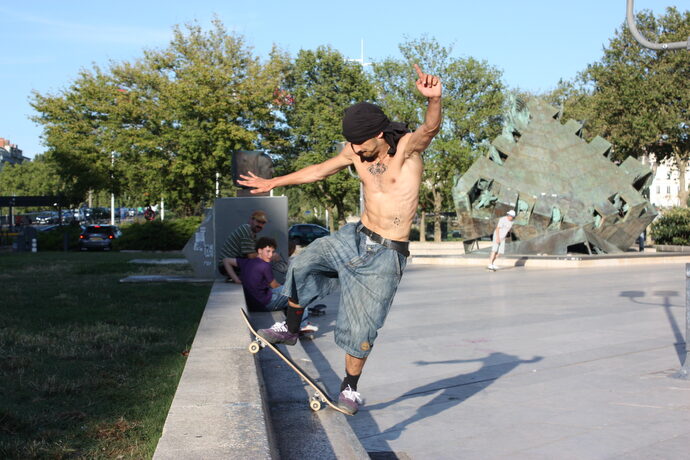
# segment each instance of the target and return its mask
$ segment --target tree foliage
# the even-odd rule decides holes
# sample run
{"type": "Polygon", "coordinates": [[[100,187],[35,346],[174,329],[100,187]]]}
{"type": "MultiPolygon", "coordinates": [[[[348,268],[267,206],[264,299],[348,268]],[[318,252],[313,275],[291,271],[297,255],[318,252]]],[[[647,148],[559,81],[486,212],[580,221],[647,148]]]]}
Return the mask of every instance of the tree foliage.
{"type": "Polygon", "coordinates": [[[656,244],[685,245],[690,245],[690,209],[686,208],[673,208],[664,213],[654,221],[651,227],[651,236],[656,244]]]}
{"type": "Polygon", "coordinates": [[[108,107],[113,105],[112,95],[108,92],[108,78],[97,66],[90,72],[83,70],[69,88],[64,90],[58,96],[42,95],[34,92],[32,104],[38,113],[33,120],[43,125],[43,139],[48,148],[46,156],[56,167],[57,171],[70,195],[82,197],[90,190],[110,189],[110,149],[105,143],[103,126],[107,120],[108,107]]]}
{"type": "MultiPolygon", "coordinates": [[[[342,54],[328,47],[320,47],[315,50],[301,50],[287,74],[285,88],[291,102],[282,107],[289,132],[290,145],[275,151],[282,155],[282,168],[284,172],[291,172],[309,165],[323,162],[337,153],[343,139],[341,125],[344,110],[353,103],[373,99],[374,92],[360,65],[345,60],[342,54]]],[[[336,212],[337,221],[344,222],[348,213],[357,212],[359,192],[358,181],[345,170],[337,174],[316,183],[300,185],[298,192],[290,190],[291,194],[300,193],[303,199],[336,212]]]]}
{"type": "Polygon", "coordinates": [[[561,107],[561,123],[570,119],[579,121],[583,124],[582,137],[589,140],[600,134],[596,130],[595,125],[597,117],[594,110],[591,92],[585,87],[584,83],[579,77],[571,81],[559,80],[557,86],[552,90],[537,97],[539,97],[555,106],[561,107]]]}
{"type": "MultiPolygon", "coordinates": [[[[604,56],[600,61],[589,66],[583,74],[584,81],[592,90],[592,110],[595,115],[593,120],[594,128],[614,144],[616,156],[620,158],[631,155],[637,157],[646,154],[654,154],[658,160],[668,159],[673,161],[681,173],[680,182],[684,184],[684,176],[690,154],[690,53],[682,50],[655,51],[644,48],[636,42],[627,28],[621,27],[604,50],[604,56]]],[[[637,22],[640,32],[652,41],[660,42],[685,41],[690,34],[690,11],[680,12],[674,7],[666,9],[666,14],[658,18],[648,11],[637,13],[637,22]]],[[[688,191],[681,187],[680,202],[685,206],[688,191]]]]}
{"type": "Polygon", "coordinates": [[[33,161],[26,162],[19,164],[9,164],[0,169],[0,196],[19,196],[23,195],[34,196],[45,196],[64,195],[64,190],[60,176],[56,173],[54,165],[48,161],[45,155],[37,155],[33,161]]]}
{"type": "MultiPolygon", "coordinates": [[[[443,128],[424,154],[425,168],[419,208],[436,214],[435,238],[440,238],[440,212],[451,209],[453,177],[464,172],[501,130],[500,120],[505,90],[500,71],[483,61],[453,57],[452,48],[426,36],[406,40],[399,46],[400,56],[375,63],[369,72],[328,46],[300,51],[294,59],[275,47],[266,60],[257,58],[242,36],[228,32],[218,19],[208,31],[195,24],[175,28],[171,42],[163,49],[145,51],[139,60],[112,63],[106,68],[83,69],[69,86],[53,94],[33,93],[34,120],[42,126],[47,153],[28,164],[5,167],[0,173],[0,194],[66,194],[76,206],[91,192],[103,197],[113,191],[131,206],[166,199],[166,207],[184,215],[197,214],[214,195],[216,173],[221,175],[221,188],[231,193],[231,151],[263,149],[275,158],[277,174],[285,174],[334,156],[342,139],[341,122],[344,109],[359,101],[378,102],[392,120],[407,122],[413,130],[422,123],[427,104],[415,89],[413,63],[418,63],[425,72],[441,76],[444,85],[443,128]]],[[[671,159],[683,175],[690,156],[690,54],[684,51],[650,51],[639,46],[623,26],[606,46],[601,60],[588,66],[574,82],[560,81],[555,89],[542,97],[563,107],[564,117],[583,121],[585,138],[602,135],[612,142],[617,157],[655,153],[658,160],[671,159]]],[[[358,213],[359,187],[357,178],[344,171],[320,182],[287,189],[292,213],[324,208],[341,223],[348,214],[358,213]]],[[[637,14],[639,30],[654,42],[685,41],[690,34],[690,12],[670,8],[658,19],[648,11],[637,14]]],[[[682,189],[680,202],[687,203],[687,191],[682,189]]]]}
{"type": "Polygon", "coordinates": [[[236,150],[257,149],[276,142],[278,119],[275,113],[275,89],[280,86],[285,57],[276,50],[264,65],[255,57],[241,36],[229,34],[217,19],[211,31],[204,31],[197,25],[187,25],[185,29],[175,28],[173,40],[166,49],[147,52],[136,62],[113,63],[107,71],[99,69],[85,70],[70,88],[55,95],[34,94],[33,105],[39,114],[35,119],[44,126],[44,138],[51,156],[75,193],[85,194],[87,190],[110,190],[129,193],[151,201],[162,196],[185,214],[193,214],[203,202],[213,197],[216,172],[227,178],[231,176],[231,151],[236,150]]]}

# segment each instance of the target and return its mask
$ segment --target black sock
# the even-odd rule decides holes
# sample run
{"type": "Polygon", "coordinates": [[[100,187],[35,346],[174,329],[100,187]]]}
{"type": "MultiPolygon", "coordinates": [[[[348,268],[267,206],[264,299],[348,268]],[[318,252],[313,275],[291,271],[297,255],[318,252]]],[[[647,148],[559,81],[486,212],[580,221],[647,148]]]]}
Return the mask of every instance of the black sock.
{"type": "Polygon", "coordinates": [[[352,390],[356,391],[359,378],[360,378],[361,374],[356,376],[350,375],[346,370],[346,376],[341,384],[340,392],[341,390],[341,392],[349,386],[352,390]]]}
{"type": "Polygon", "coordinates": [[[300,307],[296,308],[292,307],[288,307],[286,314],[286,322],[288,331],[292,333],[298,333],[300,329],[300,326],[304,310],[304,308],[300,307]]]}

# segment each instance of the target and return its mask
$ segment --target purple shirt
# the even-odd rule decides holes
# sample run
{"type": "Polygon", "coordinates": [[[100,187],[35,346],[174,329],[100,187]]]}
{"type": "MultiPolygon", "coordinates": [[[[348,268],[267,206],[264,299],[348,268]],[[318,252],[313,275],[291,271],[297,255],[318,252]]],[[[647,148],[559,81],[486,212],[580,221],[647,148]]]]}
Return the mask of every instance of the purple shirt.
{"type": "Polygon", "coordinates": [[[258,257],[253,259],[242,258],[238,258],[237,262],[241,271],[241,279],[246,302],[247,306],[250,311],[268,311],[265,307],[270,303],[272,295],[272,290],[270,284],[274,279],[271,265],[258,257]]]}

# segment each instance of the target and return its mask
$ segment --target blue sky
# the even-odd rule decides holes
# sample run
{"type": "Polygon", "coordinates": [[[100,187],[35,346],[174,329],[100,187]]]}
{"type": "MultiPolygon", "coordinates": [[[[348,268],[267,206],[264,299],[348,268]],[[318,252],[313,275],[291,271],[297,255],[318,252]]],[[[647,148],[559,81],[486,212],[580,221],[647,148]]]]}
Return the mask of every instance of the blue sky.
{"type": "MultiPolygon", "coordinates": [[[[625,21],[626,0],[517,0],[420,2],[407,0],[328,2],[310,0],[293,2],[269,0],[129,1],[36,0],[24,2],[0,0],[0,105],[0,137],[8,138],[30,157],[45,150],[40,140],[41,128],[28,119],[34,113],[28,102],[32,92],[54,93],[69,86],[80,70],[96,64],[105,68],[110,61],[127,61],[140,57],[144,49],[164,48],[170,40],[173,26],[194,21],[207,28],[215,14],[232,31],[243,35],[259,56],[265,56],[274,43],[295,56],[300,49],[312,49],[328,44],[350,58],[360,58],[362,39],[366,61],[399,56],[398,45],[407,38],[432,37],[445,46],[453,46],[455,56],[480,58],[502,71],[505,85],[537,92],[553,88],[561,78],[571,79],[588,64],[600,59],[603,47],[625,21]]],[[[690,0],[635,0],[635,11],[647,8],[660,15],[669,5],[684,10],[690,9],[690,0]]]]}

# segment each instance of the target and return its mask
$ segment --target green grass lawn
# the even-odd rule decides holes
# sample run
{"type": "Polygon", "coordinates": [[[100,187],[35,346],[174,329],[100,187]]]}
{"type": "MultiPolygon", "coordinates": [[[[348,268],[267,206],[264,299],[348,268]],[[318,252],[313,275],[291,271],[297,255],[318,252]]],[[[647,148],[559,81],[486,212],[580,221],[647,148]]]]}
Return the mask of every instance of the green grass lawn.
{"type": "Polygon", "coordinates": [[[186,265],[139,265],[128,263],[131,258],[180,258],[181,254],[127,253],[74,253],[46,252],[42,253],[0,253],[0,458],[150,458],[154,451],[209,293],[211,284],[121,284],[118,280],[130,274],[192,274],[186,265]]]}

